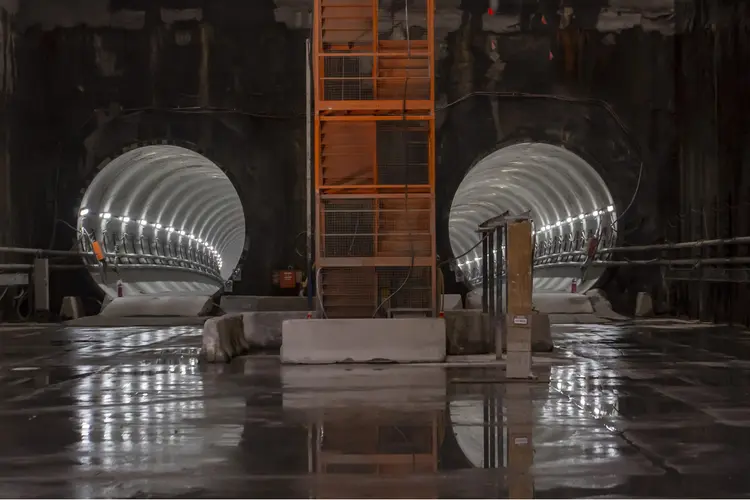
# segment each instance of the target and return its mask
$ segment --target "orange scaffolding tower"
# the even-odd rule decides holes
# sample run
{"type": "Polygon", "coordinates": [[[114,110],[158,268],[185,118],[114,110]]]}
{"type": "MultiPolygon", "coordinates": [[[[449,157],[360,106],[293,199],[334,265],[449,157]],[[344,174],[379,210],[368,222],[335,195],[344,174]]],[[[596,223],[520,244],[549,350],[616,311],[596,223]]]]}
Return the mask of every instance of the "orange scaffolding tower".
{"type": "Polygon", "coordinates": [[[312,49],[314,88],[314,149],[316,210],[316,263],[318,279],[319,307],[328,318],[389,317],[401,313],[435,315],[437,280],[435,226],[434,0],[316,0],[312,49]]]}

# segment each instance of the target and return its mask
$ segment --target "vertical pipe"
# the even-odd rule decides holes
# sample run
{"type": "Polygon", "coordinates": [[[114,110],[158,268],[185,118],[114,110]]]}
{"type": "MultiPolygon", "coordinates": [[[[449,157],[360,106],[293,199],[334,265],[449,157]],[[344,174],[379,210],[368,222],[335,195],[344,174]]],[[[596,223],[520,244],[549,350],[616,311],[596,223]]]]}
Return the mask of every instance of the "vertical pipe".
{"type": "Polygon", "coordinates": [[[312,98],[311,51],[311,41],[308,37],[306,41],[306,150],[306,200],[307,222],[307,292],[308,310],[312,310],[313,306],[313,254],[312,201],[312,121],[312,98]]]}
{"type": "Polygon", "coordinates": [[[495,275],[495,254],[494,256],[495,231],[487,233],[487,274],[486,279],[488,280],[487,287],[487,301],[490,324],[494,324],[495,310],[495,293],[494,295],[495,287],[494,281],[495,275]]]}
{"type": "Polygon", "coordinates": [[[503,227],[497,229],[495,233],[497,254],[496,262],[495,285],[495,309],[496,315],[501,315],[503,311],[502,303],[503,297],[502,289],[503,271],[505,258],[502,243],[502,235],[503,227]]]}
{"type": "Polygon", "coordinates": [[[482,312],[487,314],[488,310],[488,282],[487,278],[488,274],[487,270],[488,258],[487,252],[488,250],[488,246],[487,237],[486,233],[480,233],[482,238],[482,263],[481,261],[482,269],[482,286],[483,290],[482,297],[482,312]]]}

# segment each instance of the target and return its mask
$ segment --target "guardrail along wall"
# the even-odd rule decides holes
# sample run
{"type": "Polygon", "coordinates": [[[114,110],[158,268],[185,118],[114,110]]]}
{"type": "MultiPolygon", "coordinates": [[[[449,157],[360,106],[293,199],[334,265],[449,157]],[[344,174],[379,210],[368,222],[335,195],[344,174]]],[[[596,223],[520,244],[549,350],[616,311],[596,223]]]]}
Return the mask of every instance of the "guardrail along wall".
{"type": "Polygon", "coordinates": [[[360,317],[387,316],[393,309],[408,308],[435,312],[436,255],[435,238],[434,12],[433,0],[411,0],[397,10],[395,2],[389,10],[380,10],[378,0],[315,0],[313,55],[315,118],[315,177],[317,221],[316,246],[319,303],[326,317],[360,317]]]}

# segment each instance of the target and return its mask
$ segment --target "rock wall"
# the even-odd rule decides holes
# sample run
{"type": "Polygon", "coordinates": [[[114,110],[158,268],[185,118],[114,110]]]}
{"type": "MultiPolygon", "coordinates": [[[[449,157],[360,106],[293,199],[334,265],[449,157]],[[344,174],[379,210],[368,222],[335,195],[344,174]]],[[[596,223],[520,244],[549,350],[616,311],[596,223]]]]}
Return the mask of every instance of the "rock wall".
{"type": "MultiPolygon", "coordinates": [[[[5,0],[2,15],[0,105],[11,110],[0,121],[0,177],[13,180],[12,197],[7,179],[0,211],[0,238],[23,245],[69,247],[72,233],[57,220],[74,221],[79,197],[100,163],[134,145],[164,141],[196,148],[228,171],[243,199],[251,244],[239,293],[272,294],[272,270],[305,264],[294,248],[304,243],[294,237],[305,228],[304,46],[312,1],[274,0],[25,0],[19,4],[5,0]]],[[[573,149],[590,161],[608,181],[619,206],[627,206],[638,188],[634,204],[620,223],[621,244],[684,240],[713,235],[750,235],[749,219],[741,209],[698,224],[685,213],[714,213],[727,204],[735,206],[750,199],[747,171],[747,117],[738,111],[748,98],[747,75],[740,69],[748,56],[745,2],[728,2],[724,7],[708,1],[567,0],[561,11],[557,0],[500,2],[497,17],[487,17],[488,0],[438,1],[439,42],[438,85],[438,254],[451,255],[446,228],[450,203],[461,178],[474,162],[500,145],[522,140],[546,141],[573,149]],[[510,94],[518,92],[553,95],[554,99],[510,94]]],[[[743,310],[742,286],[677,284],[671,294],[672,312],[696,315],[702,310],[743,310]]],[[[637,292],[664,287],[654,271],[630,271],[613,275],[608,287],[615,306],[632,310],[637,292]]]]}
{"type": "MultiPolygon", "coordinates": [[[[12,176],[10,152],[11,133],[13,112],[12,107],[12,98],[16,86],[15,39],[13,20],[17,7],[15,2],[4,1],[0,3],[0,245],[7,245],[12,244],[13,227],[14,223],[13,212],[13,203],[12,176]]],[[[5,256],[0,255],[0,262],[5,262],[5,256]]]]}
{"type": "Polygon", "coordinates": [[[304,128],[304,32],[294,32],[274,22],[272,1],[148,2],[137,0],[81,0],[66,3],[30,0],[18,12],[18,26],[23,30],[17,46],[19,77],[15,99],[20,108],[16,129],[24,132],[14,139],[14,165],[18,174],[16,188],[30,194],[13,202],[17,213],[32,214],[36,223],[18,229],[19,242],[25,245],[70,247],[72,231],[58,220],[74,223],[81,195],[101,165],[132,146],[168,142],[196,149],[225,169],[241,194],[251,241],[241,281],[235,288],[239,293],[271,294],[271,270],[304,265],[294,250],[296,230],[304,225],[304,128]]]}

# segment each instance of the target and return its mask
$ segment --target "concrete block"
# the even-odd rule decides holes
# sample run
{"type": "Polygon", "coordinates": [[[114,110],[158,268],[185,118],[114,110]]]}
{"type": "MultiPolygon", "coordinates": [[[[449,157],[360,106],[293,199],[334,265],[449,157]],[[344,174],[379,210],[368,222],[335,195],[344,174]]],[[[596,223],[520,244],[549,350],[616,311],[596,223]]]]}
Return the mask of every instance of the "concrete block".
{"type": "Polygon", "coordinates": [[[446,342],[445,323],[444,319],[426,318],[400,318],[398,319],[323,319],[287,320],[283,322],[281,357],[283,363],[304,364],[359,363],[382,362],[404,363],[427,362],[443,362],[446,356],[446,342]]]}
{"type": "Polygon", "coordinates": [[[259,312],[228,314],[207,320],[204,325],[202,348],[202,353],[207,362],[227,362],[234,358],[258,349],[276,349],[281,347],[283,321],[287,319],[299,319],[307,317],[307,312],[285,311],[265,311],[259,312]]]}
{"type": "Polygon", "coordinates": [[[447,311],[458,310],[463,310],[463,306],[462,299],[460,294],[447,294],[443,296],[443,310],[447,312],[447,311]]]}
{"type": "Polygon", "coordinates": [[[508,351],[506,358],[506,376],[509,378],[526,379],[532,377],[532,370],[531,365],[532,357],[530,351],[508,351]]]}
{"type": "Polygon", "coordinates": [[[244,338],[251,349],[280,349],[282,342],[282,325],[284,320],[293,319],[305,319],[307,315],[307,311],[300,312],[294,311],[264,311],[256,312],[242,313],[242,317],[244,332],[244,338]]]}
{"type": "Polygon", "coordinates": [[[249,346],[245,340],[242,319],[242,315],[231,315],[211,318],[205,322],[202,338],[202,345],[201,354],[209,363],[217,363],[228,362],[233,358],[240,355],[248,350],[249,346]]]}
{"type": "Polygon", "coordinates": [[[445,319],[446,334],[448,341],[448,354],[453,355],[485,354],[491,351],[489,315],[481,312],[481,310],[445,310],[445,319]]]}
{"type": "Polygon", "coordinates": [[[68,319],[77,319],[84,316],[84,309],[82,299],[78,297],[67,296],[63,298],[60,314],[61,319],[67,320],[68,319]]]}
{"type": "Polygon", "coordinates": [[[638,317],[649,317],[653,316],[654,312],[653,306],[653,302],[652,298],[650,294],[646,292],[639,292],[636,297],[635,316],[638,317]]]}
{"type": "Polygon", "coordinates": [[[520,338],[524,329],[520,328],[515,328],[509,331],[505,314],[499,319],[498,324],[500,331],[500,340],[503,346],[503,351],[507,351],[512,348],[527,350],[528,348],[532,352],[551,352],[554,348],[551,335],[551,326],[550,315],[534,313],[531,317],[531,328],[530,346],[527,341],[520,338]],[[509,342],[515,344],[509,348],[509,342]],[[508,337],[513,336],[513,341],[508,337]]]}
{"type": "Polygon", "coordinates": [[[133,317],[156,316],[189,317],[206,316],[213,307],[212,296],[208,295],[148,295],[117,297],[112,299],[110,303],[103,307],[100,315],[104,317],[133,317]]]}
{"type": "Polygon", "coordinates": [[[221,299],[220,306],[223,311],[227,313],[270,311],[309,311],[307,298],[298,296],[290,297],[256,296],[224,295],[221,299]]]}
{"type": "Polygon", "coordinates": [[[621,321],[627,319],[627,317],[619,314],[614,311],[611,304],[603,290],[596,288],[586,292],[585,294],[590,300],[596,316],[608,320],[621,321]]]}
{"type": "Polygon", "coordinates": [[[533,306],[535,311],[545,314],[592,314],[594,311],[590,298],[580,293],[558,292],[537,292],[533,294],[533,306]]]}

